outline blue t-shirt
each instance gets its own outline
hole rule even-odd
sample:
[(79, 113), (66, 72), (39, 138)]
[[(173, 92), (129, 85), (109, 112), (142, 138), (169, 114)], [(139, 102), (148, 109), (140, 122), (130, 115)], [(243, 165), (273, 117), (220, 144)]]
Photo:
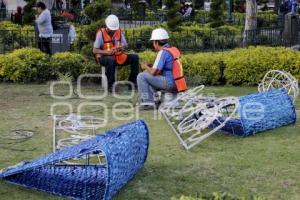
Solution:
[[(173, 65), (174, 60), (172, 55), (171, 54), (171, 53), (166, 50), (160, 50), (157, 55), (156, 59), (154, 63), (153, 68), (160, 70), (162, 74), (162, 76), (166, 77), (166, 79), (169, 85), (175, 85), (175, 81), (174, 80), (172, 71)], [(167, 44), (162, 47), (171, 47)]]

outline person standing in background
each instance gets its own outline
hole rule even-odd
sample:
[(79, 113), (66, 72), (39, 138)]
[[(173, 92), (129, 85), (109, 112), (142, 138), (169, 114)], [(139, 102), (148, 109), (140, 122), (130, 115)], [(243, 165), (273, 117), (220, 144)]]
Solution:
[(51, 15), (50, 11), (46, 8), (46, 5), (42, 2), (38, 2), (36, 5), (36, 7), (38, 14), (36, 17), (36, 22), (39, 34), (38, 43), (38, 47), (41, 51), (50, 55), (51, 54), (51, 50), (50, 45), (52, 37), (53, 31), (53, 29), (51, 21)]
[(13, 21), (13, 22), (21, 25), (22, 23), (22, 18), (23, 14), (22, 7), (20, 6), (17, 7), (17, 11), (16, 13), (12, 13), (11, 16), (11, 21)]

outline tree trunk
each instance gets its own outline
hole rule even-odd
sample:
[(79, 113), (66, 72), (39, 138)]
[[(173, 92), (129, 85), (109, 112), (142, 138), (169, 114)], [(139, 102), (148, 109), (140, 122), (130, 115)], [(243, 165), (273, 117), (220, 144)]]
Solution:
[(257, 28), (257, 4), (256, 0), (246, 0), (246, 10), (245, 25), (243, 42), (244, 46), (246, 46), (250, 38), (250, 41), (254, 39), (255, 39), (256, 31), (255, 31)]

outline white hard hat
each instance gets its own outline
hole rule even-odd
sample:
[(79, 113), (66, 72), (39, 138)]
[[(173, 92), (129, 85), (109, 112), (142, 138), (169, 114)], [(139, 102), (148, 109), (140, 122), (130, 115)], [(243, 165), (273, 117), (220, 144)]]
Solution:
[(150, 40), (165, 40), (169, 39), (169, 36), (166, 30), (162, 28), (159, 28), (155, 29), (152, 31), (151, 38)]
[(106, 18), (105, 23), (108, 29), (113, 30), (118, 30), (119, 28), (119, 20), (117, 16), (115, 15), (110, 15)]

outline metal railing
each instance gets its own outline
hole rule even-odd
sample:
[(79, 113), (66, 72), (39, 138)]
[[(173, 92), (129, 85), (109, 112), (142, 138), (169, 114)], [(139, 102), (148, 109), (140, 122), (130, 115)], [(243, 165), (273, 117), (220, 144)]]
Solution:
[(0, 9), (0, 21), (6, 20), (10, 20), (11, 18), (11, 14), (16, 12), (17, 11), (13, 10)]
[[(38, 48), (38, 39), (35, 34), (34, 30), (0, 30), (0, 54), (2, 54), (10, 52), (16, 49), (27, 47), (33, 47)], [(69, 42), (66, 42), (67, 38), (61, 35), (54, 35), (51, 40), (50, 46), (53, 51), (58, 52), (63, 51), (70, 50), (72, 46)]]
[(123, 29), (138, 28), (138, 27), (147, 26), (154, 26), (160, 24), (160, 21), (154, 21), (138, 20), (132, 20), (134, 21), (126, 20), (120, 20), (120, 27)]
[[(200, 32), (196, 33), (192, 31), (182, 31), (176, 34), (170, 35), (170, 44), (174, 45), (183, 51), (208, 51), (225, 50), (235, 48), (239, 46), (242, 40), (241, 39), (242, 33), (238, 33), (234, 34), (230, 33), (219, 33), (215, 31), (204, 32)], [(129, 48), (139, 51), (152, 48), (152, 44), (149, 40), (152, 31), (130, 31), (130, 35), (125, 29), (124, 33), (127, 40)]]
[[(275, 27), (278, 25), (278, 21), (279, 19), (277, 15), (272, 13), (258, 13), (257, 18), (257, 23), (258, 27)], [(196, 22), (198, 23), (205, 24), (209, 22), (210, 21), (209, 16), (209, 12), (203, 11), (197, 11), (196, 10), (195, 15), (191, 20)], [(240, 25), (245, 25), (245, 13), (233, 13), (232, 15), (232, 19), (231, 24)], [(227, 18), (227, 16), (224, 17)]]
[(253, 30), (246, 31), (244, 37), (245, 35), (244, 42), (248, 45), (257, 45), (278, 46), (283, 46), (290, 47), (295, 45), (299, 45), (300, 37), (299, 31), (298, 34), (293, 36), (289, 34), (285, 36), (283, 28), (279, 27), (275, 28), (268, 28)]
[[(147, 10), (147, 12), (143, 15), (139, 15), (138, 12), (134, 11), (130, 9), (124, 9), (120, 8), (122, 9), (112, 9), (107, 12), (110, 14), (114, 14), (118, 16), (121, 21), (125, 21), (130, 22), (132, 23), (131, 27), (136, 27), (147, 24), (147, 23), (152, 22), (152, 24), (156, 24), (161, 22), (166, 21), (166, 17), (167, 11), (158, 10), (156, 11)], [(257, 21), (258, 27), (275, 27), (278, 25), (278, 21), (279, 19), (277, 15), (273, 13), (258, 13)], [(209, 12), (200, 10), (196, 10), (193, 16), (184, 19), (184, 21), (194, 22), (202, 24), (206, 24), (210, 21), (209, 16)], [(244, 25), (245, 23), (245, 14), (241, 13), (233, 13), (232, 17), (232, 21), (231, 24), (240, 25)], [(139, 23), (134, 23), (134, 21), (139, 21)], [(224, 19), (228, 17), (224, 15)]]
[[(296, 38), (285, 38), (281, 27), (276, 27), (272, 28), (262, 28), (252, 31), (241, 32), (233, 33), (211, 31), (203, 33), (195, 33), (191, 31), (182, 31), (175, 36), (171, 33), (170, 44), (175, 46), (179, 48), (182, 52), (197, 52), (220, 51), (224, 51), (232, 49), (239, 47), (243, 47), (253, 45), (280, 46), (290, 47), (291, 46), (299, 43), (300, 39)], [(132, 31), (124, 30), (125, 37), (128, 43), (128, 48), (132, 50), (138, 51), (142, 51), (148, 49), (153, 49), (152, 44), (149, 40), (151, 34), (151, 30), (147, 31), (137, 30), (139, 31)], [(83, 40), (79, 38), (80, 44), (77, 45), (75, 49), (79, 51), (86, 45), (92, 43), (92, 41)]]
[[(291, 46), (299, 43), (299, 37), (293, 38), (285, 38), (283, 32), (282, 28), (264, 28), (255, 30), (237, 33), (236, 34), (230, 33), (218, 33), (215, 31), (206, 32), (205, 34), (195, 34), (190, 31), (182, 31), (178, 36), (171, 35), (170, 44), (176, 46), (183, 52), (190, 52), (223, 51), (239, 47), (250, 45), (284, 46)], [(8, 30), (0, 30), (0, 53), (6, 53), (22, 47), (37, 47), (37, 38), (34, 31)], [(128, 49), (138, 51), (142, 51), (148, 49), (152, 49), (152, 44), (149, 40), (151, 31), (142, 31), (130, 32), (124, 29), (124, 33), (128, 43)], [(56, 49), (61, 50), (71, 50), (79, 52), (88, 44), (92, 44), (92, 41), (85, 39), (79, 34), (73, 46), (68, 42), (63, 42), (61, 38), (57, 38), (53, 37), (52, 39), (55, 43)]]
[[(136, 11), (129, 9), (120, 8), (118, 9), (109, 9), (106, 14), (115, 14), (119, 17), (121, 24), (121, 28), (134, 28), (142, 26), (147, 25), (153, 26), (165, 21), (167, 19), (166, 15), (167, 11), (158, 10), (154, 11), (147, 9), (145, 15), (141, 15)], [(276, 27), (279, 22), (279, 18), (275, 14), (269, 13), (258, 13), (258, 27)], [(189, 18), (185, 18), (184, 21), (194, 22), (198, 23), (205, 24), (209, 22), (209, 12), (204, 11), (200, 10), (196, 10), (194, 15)], [(80, 10), (70, 9), (72, 10), (66, 10), (74, 15), (75, 19), (74, 23), (83, 24), (88, 24), (92, 21)], [(240, 13), (233, 13), (232, 18), (232, 24), (241, 25), (245, 25), (245, 15)], [(0, 20), (6, 20), (11, 19), (11, 14), (16, 12), (12, 10), (0, 9)], [(56, 16), (61, 16), (61, 11), (56, 10), (52, 10), (52, 14)]]

